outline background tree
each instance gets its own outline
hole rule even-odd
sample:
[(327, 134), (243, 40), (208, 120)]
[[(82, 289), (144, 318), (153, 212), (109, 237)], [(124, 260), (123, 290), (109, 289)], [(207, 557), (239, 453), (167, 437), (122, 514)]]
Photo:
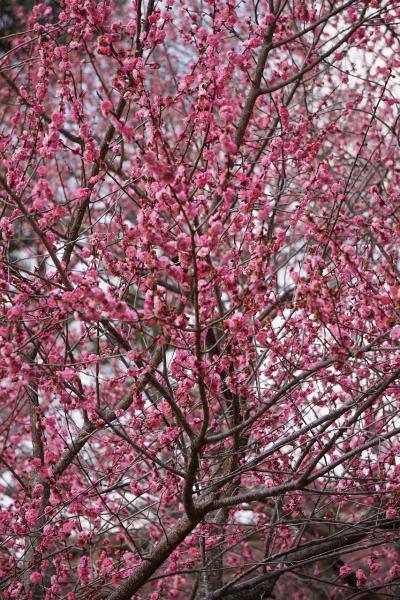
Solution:
[(400, 521), (399, 400), (400, 355), (399, 200), (399, 2), (379, 0), (159, 1), (64, 0), (56, 4), (37, 4), (27, 11), (11, 3), (19, 25), (3, 35), (0, 65), (0, 227), (1, 521), (0, 588), (4, 599), (157, 599), (386, 598), (399, 595), (400, 563), (397, 541)]

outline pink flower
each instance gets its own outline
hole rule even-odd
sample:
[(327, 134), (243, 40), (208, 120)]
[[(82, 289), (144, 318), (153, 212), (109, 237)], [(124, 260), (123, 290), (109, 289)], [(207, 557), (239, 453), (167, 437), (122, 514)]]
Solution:
[(47, 175), (48, 171), (47, 167), (43, 165), (42, 165), (38, 167), (37, 171), (40, 177), (45, 177)]
[(33, 584), (37, 584), (41, 583), (42, 579), (42, 575), (39, 572), (35, 571), (33, 572), (32, 572), (29, 578), (29, 581)]
[(85, 584), (89, 583), (90, 577), (90, 566), (89, 557), (87, 556), (82, 556), (79, 562), (77, 569), (78, 574), (82, 583)]
[(232, 106), (228, 105), (225, 105), (220, 108), (220, 115), (223, 122), (226, 123), (232, 122), (233, 118), (233, 110)]
[(389, 576), (392, 578), (397, 577), (400, 573), (400, 564), (394, 564), (389, 571)]
[(227, 137), (222, 135), (221, 140), (221, 147), (224, 152), (228, 154), (234, 154), (237, 152), (237, 148), (236, 144)]
[(391, 339), (394, 340), (400, 340), (400, 326), (397, 326), (393, 328), (390, 334)]
[(60, 112), (55, 111), (52, 115), (52, 121), (57, 129), (59, 129), (62, 127), (64, 119), (63, 114)]
[(37, 524), (38, 519), (37, 510), (36, 510), (32, 508), (27, 511), (25, 515), (26, 522), (27, 522), (29, 526), (33, 526)]
[(112, 110), (113, 106), (109, 99), (105, 99), (107, 100), (102, 101), (100, 105), (101, 110), (104, 116), (107, 116)]
[(361, 569), (357, 569), (356, 572), (357, 585), (359, 588), (363, 588), (366, 587), (367, 583), (367, 578), (363, 570)]
[(398, 512), (396, 509), (392, 508), (388, 508), (386, 511), (385, 515), (387, 519), (394, 519), (398, 516)]
[(80, 199), (86, 199), (90, 196), (90, 192), (89, 188), (78, 188), (76, 192), (76, 197)]
[(125, 254), (128, 259), (132, 259), (136, 257), (136, 248), (133, 246), (128, 246), (126, 249)]
[(350, 574), (353, 570), (352, 568), (347, 565), (344, 565), (340, 567), (339, 574), (341, 576), (346, 576)]

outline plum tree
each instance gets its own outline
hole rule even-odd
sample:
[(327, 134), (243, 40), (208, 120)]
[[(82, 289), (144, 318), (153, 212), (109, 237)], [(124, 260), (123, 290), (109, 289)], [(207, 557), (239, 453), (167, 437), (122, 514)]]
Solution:
[(397, 542), (400, 521), (399, 402), (400, 353), (399, 44), (400, 4), (394, 0), (226, 0), (134, 0), (61, 0), (55, 4), (37, 3), (29, 11), (11, 3), (19, 26), (3, 35), (0, 62), (0, 410), (1, 594), (4, 599), (57, 599), (230, 600), (397, 597), (400, 586), (400, 560)]

